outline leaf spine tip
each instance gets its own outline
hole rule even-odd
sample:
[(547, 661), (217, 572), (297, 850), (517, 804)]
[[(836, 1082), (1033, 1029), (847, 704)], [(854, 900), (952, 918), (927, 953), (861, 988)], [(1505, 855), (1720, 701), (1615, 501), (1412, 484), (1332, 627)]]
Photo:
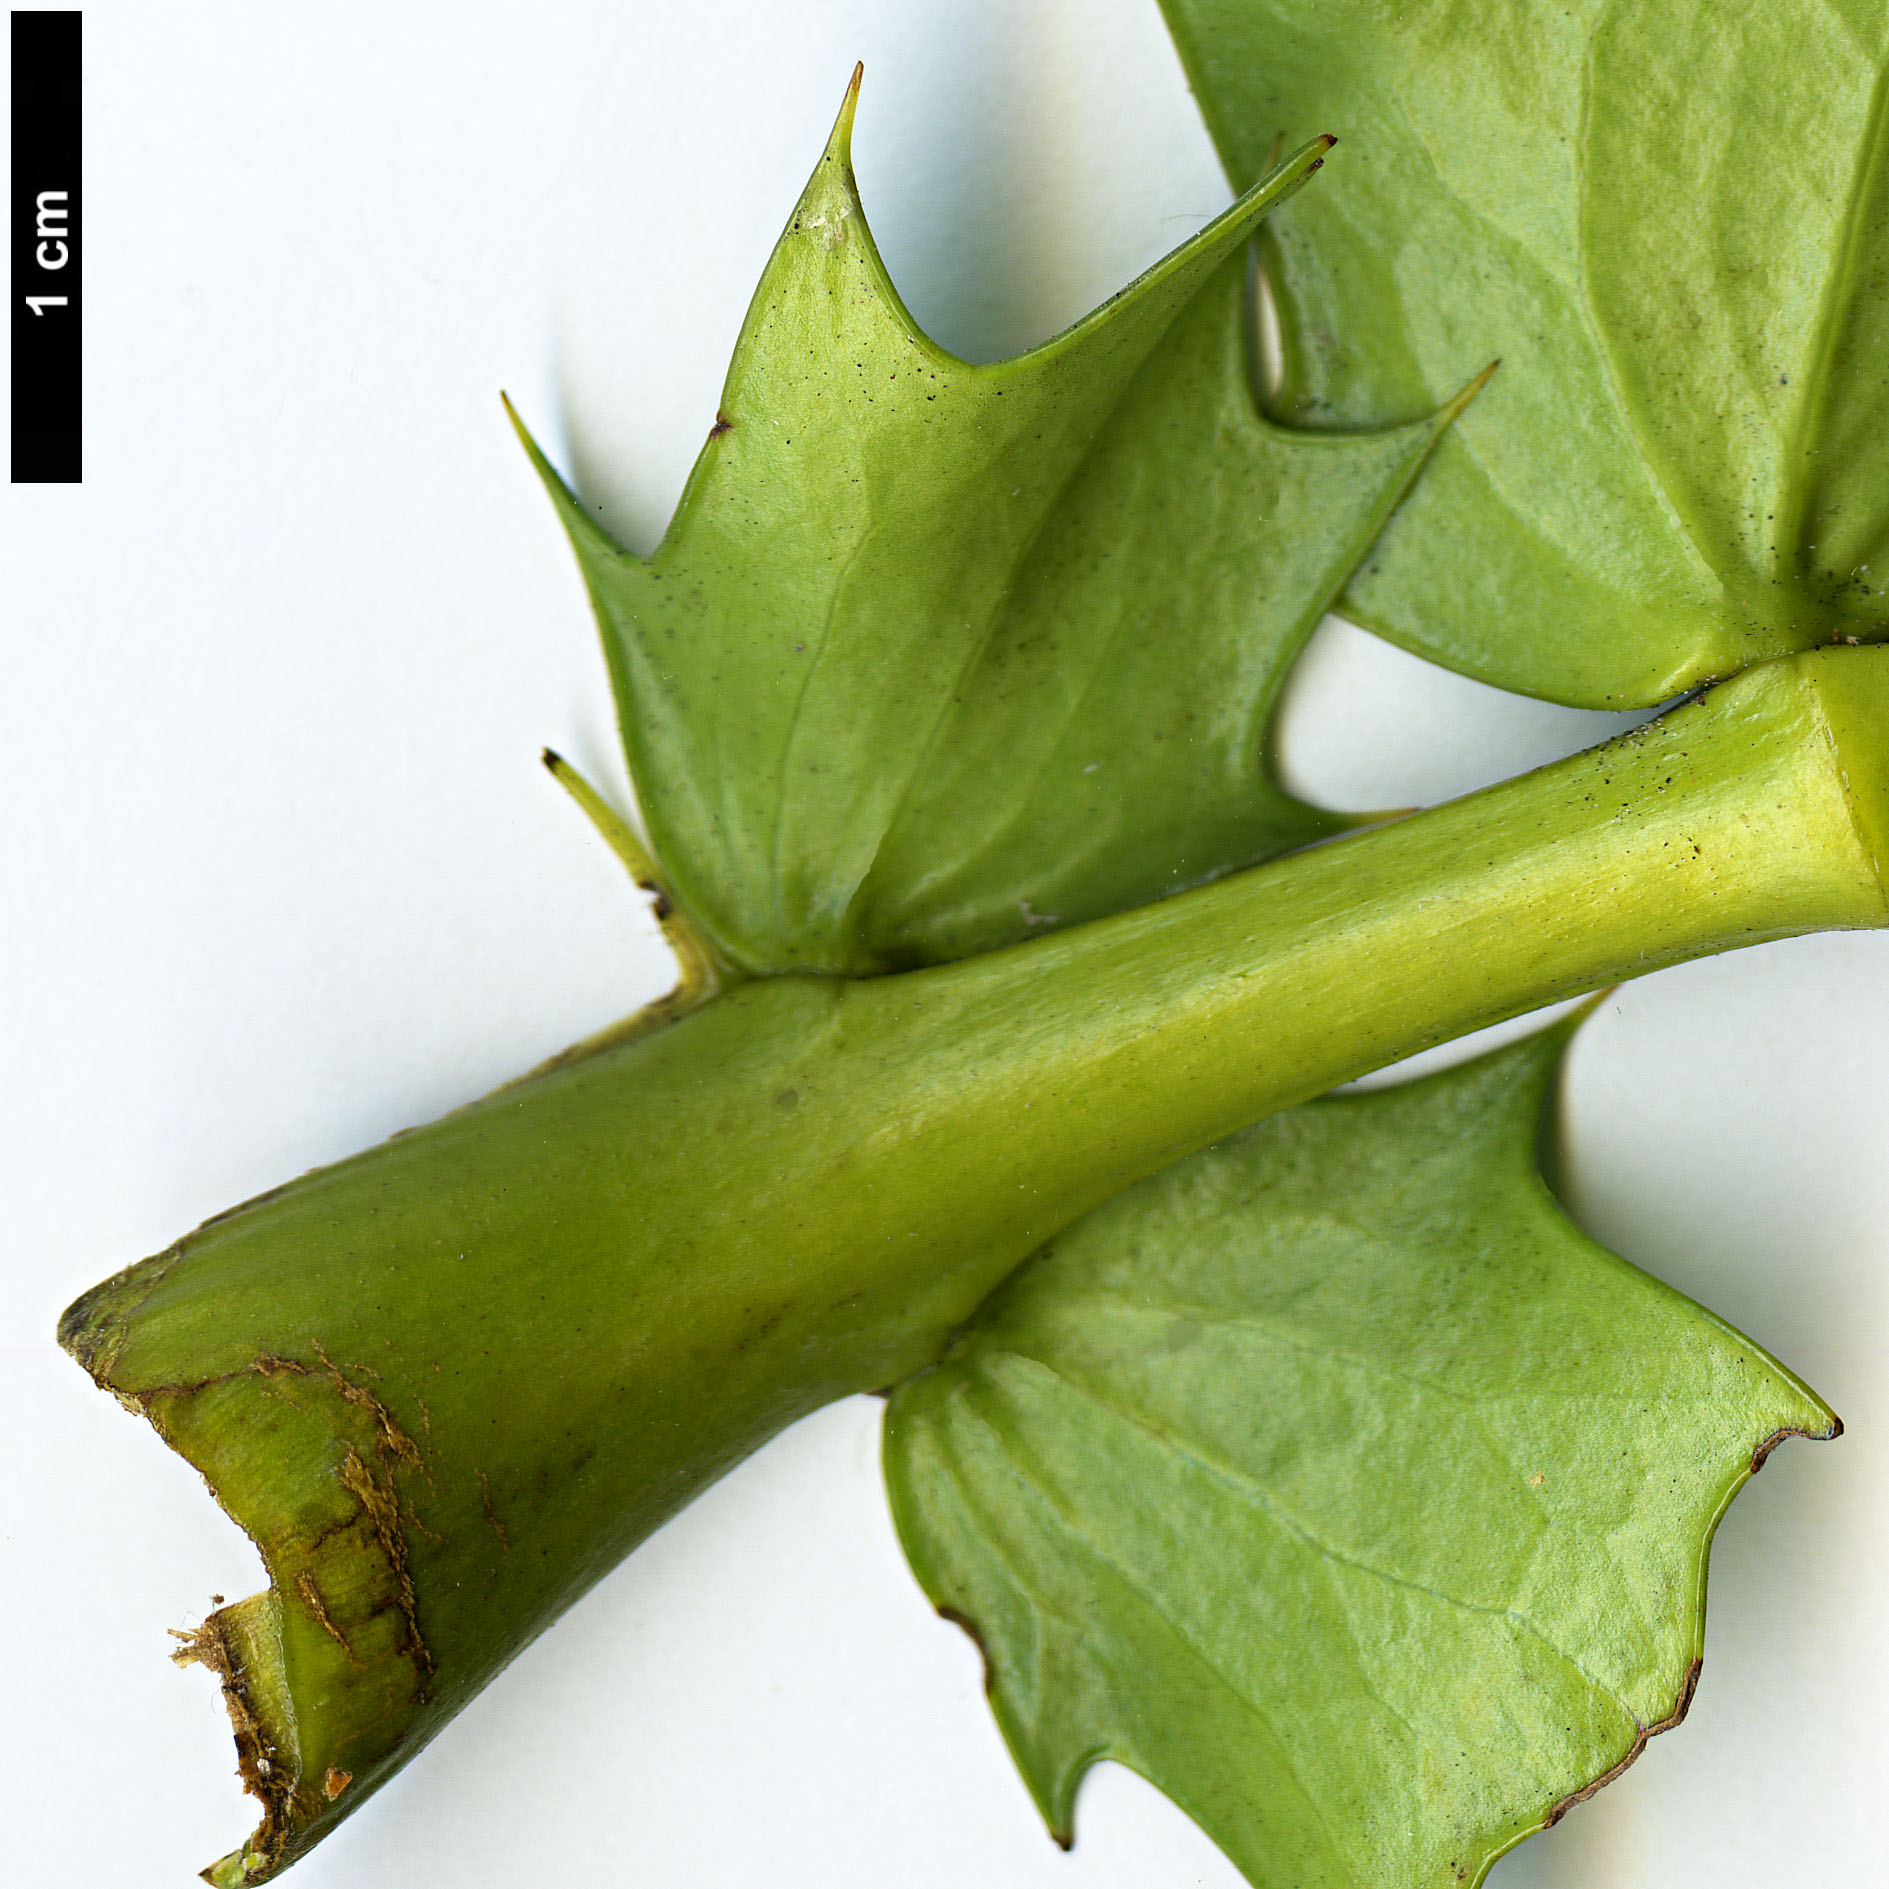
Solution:
[(827, 157), (838, 163), (842, 169), (851, 169), (850, 142), (860, 89), (863, 78), (863, 60), (855, 64), (847, 85), (828, 143)]

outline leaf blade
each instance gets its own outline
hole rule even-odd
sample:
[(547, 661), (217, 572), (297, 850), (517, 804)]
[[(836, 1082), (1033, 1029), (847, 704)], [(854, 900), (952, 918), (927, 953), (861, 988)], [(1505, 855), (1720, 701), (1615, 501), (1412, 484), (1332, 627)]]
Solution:
[(1313, 8), (1297, 0), (1168, 0), (1165, 8), (1230, 173), (1241, 176), (1275, 129), (1313, 116), (1358, 140), (1358, 189), (1302, 204), (1269, 231), (1290, 365), (1281, 411), (1303, 425), (1409, 410), (1473, 351), (1505, 358), (1503, 380), (1456, 432), (1348, 595), (1347, 613), (1409, 648), (1504, 686), (1598, 708), (1647, 704), (1765, 657), (1879, 623), (1886, 612), (1869, 563), (1889, 524), (1889, 376), (1878, 331), (1885, 284), (1885, 26), (1879, 10), (1835, 0), (1729, 8), (1700, 0), (1586, 0), (1568, 8), (1495, 0), (1399, 14), (1355, 4)]
[[(1266, 745), (1274, 709), (1292, 661), (1480, 381), (1431, 417), (1377, 433), (1299, 434), (1266, 423), (1252, 403), (1245, 353), (1250, 323), (1244, 257), (1232, 256), (1182, 315), (1128, 392), (1013, 587), (936, 738), (930, 762), (888, 828), (860, 901), (873, 951), (901, 964), (995, 948), (1042, 925), (1078, 922), (1151, 901), (1344, 829), (1353, 820), (1308, 806), (1279, 785)], [(972, 831), (964, 832), (965, 807), (979, 809)]]
[[(908, 317), (874, 249), (847, 156), (850, 103), (763, 279), (737, 349), (717, 424), (664, 541), (646, 561), (612, 546), (544, 463), (603, 626), (629, 759), (652, 838), (678, 897), (747, 969), (870, 972), (950, 959), (1217, 876), (1344, 825), (1284, 794), (1264, 763), (1265, 722), (1286, 666), (1422, 464), (1456, 405), (1387, 435), (1297, 440), (1261, 418), (1247, 376), (1241, 272), (1252, 229), (1315, 171), (1330, 140), (1314, 139), (1207, 229), (1066, 333), (1013, 360), (980, 368), (938, 350)], [(1189, 747), (1207, 720), (1191, 772), (1165, 765), (1145, 738), (1150, 670), (1159, 674), (1163, 737)], [(1097, 781), (1081, 772), (1098, 755), (1131, 765)], [(1144, 504), (1153, 483), (1172, 512), (1159, 530)], [(1139, 668), (1118, 661), (1125, 636), (1138, 644)]]
[(1255, 1884), (1478, 1881), (1495, 1857), (1631, 1756), (1688, 1701), (1700, 1644), (1706, 1552), (1718, 1515), (1778, 1431), (1832, 1433), (1834, 1419), (1815, 1396), (1722, 1323), (1585, 1239), (1560, 1218), (1535, 1169), (1536, 1127), (1564, 1036), (1555, 1032), (1406, 1089), (1309, 1104), (1161, 1175), (1091, 1216), (997, 1295), (943, 1365), (897, 1391), (887, 1416), (887, 1474), (901, 1537), (926, 1593), (979, 1633), (1001, 1728), (1052, 1831), (1067, 1840), (1079, 1777), (1101, 1755), (1134, 1767), (1188, 1810)]

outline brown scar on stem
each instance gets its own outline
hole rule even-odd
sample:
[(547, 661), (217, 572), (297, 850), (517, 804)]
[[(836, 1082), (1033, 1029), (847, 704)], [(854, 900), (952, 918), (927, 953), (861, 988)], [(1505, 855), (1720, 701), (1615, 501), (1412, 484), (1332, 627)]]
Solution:
[(331, 1359), (319, 1341), (311, 1341), (311, 1346), (345, 1400), (370, 1413), (384, 1446), (408, 1465), (425, 1473), (423, 1460), (418, 1446), (397, 1422), (382, 1401), (346, 1375)]
[[(291, 1375), (314, 1379), (323, 1375), (299, 1360), (275, 1354), (262, 1354), (245, 1366), (186, 1382), (153, 1384), (129, 1391), (103, 1383), (119, 1401), (148, 1415), (148, 1401), (163, 1396), (184, 1397), (248, 1375)], [(345, 1401), (367, 1412), (376, 1427), (378, 1445), (409, 1465), (427, 1475), (421, 1451), (380, 1399), (345, 1376), (318, 1343), (311, 1346), (321, 1358), (328, 1377)]]
[[(383, 1487), (351, 1445), (341, 1468), (341, 1480), (365, 1513), (394, 1574), (396, 1591), (393, 1597), (406, 1629), (406, 1642), (401, 1651), (411, 1658), (424, 1680), (432, 1678), (436, 1668), (418, 1625), (417, 1597), (410, 1571), (406, 1542), (397, 1499), (390, 1488)], [(424, 1682), (415, 1696), (424, 1697)]]
[(171, 1628), (166, 1630), (179, 1644), (170, 1654), (173, 1663), (181, 1667), (199, 1663), (218, 1673), (228, 1664), (220, 1632), (213, 1618), (205, 1621), (194, 1629)]
[(1554, 1827), (1568, 1811), (1617, 1779), (1639, 1759), (1652, 1737), (1675, 1728), (1683, 1721), (1693, 1700), (1702, 1666), (1702, 1659), (1696, 1656), (1686, 1668), (1673, 1709), (1665, 1718), (1650, 1725), (1640, 1725), (1630, 1749), (1616, 1764), (1583, 1787), (1559, 1800), (1550, 1810), (1540, 1828), (1544, 1830)]
[[(340, 1376), (340, 1368), (334, 1364), (319, 1340), (311, 1340), (312, 1348), (321, 1359), (325, 1367), (332, 1373)], [(360, 1373), (377, 1381), (384, 1381), (384, 1374), (373, 1367), (359, 1363), (350, 1363), (346, 1368), (351, 1371)]]
[[(130, 1280), (123, 1274), (76, 1301), (61, 1322), (61, 1342), (95, 1381), (127, 1409), (147, 1419), (170, 1446), (179, 1448), (165, 1415), (164, 1403), (249, 1377), (293, 1376), (327, 1384), (343, 1405), (369, 1420), (359, 1447), (349, 1441), (339, 1476), (360, 1514), (324, 1529), (306, 1548), (311, 1552), (364, 1515), (388, 1563), (391, 1589), (371, 1612), (399, 1611), (405, 1629), (398, 1655), (413, 1668), (412, 1706), (427, 1704), (436, 1665), (420, 1631), (400, 1501), (393, 1482), (396, 1462), (431, 1477), (416, 1443), (377, 1397), (347, 1376), (318, 1343), (313, 1347), (322, 1369), (276, 1354), (263, 1354), (236, 1368), (187, 1382), (154, 1384), (127, 1390), (109, 1380), (131, 1322), (181, 1252), (181, 1247), (127, 1270), (142, 1289), (93, 1323), (101, 1301), (122, 1296)], [(262, 1819), (239, 1853), (245, 1881), (277, 1874), (299, 1834), (322, 1814), (313, 1781), (305, 1791), (275, 1740), (245, 1664), (242, 1614), (253, 1602), (226, 1609), (218, 1598), (218, 1611), (195, 1630), (174, 1632), (177, 1664), (203, 1664), (217, 1676), (234, 1736), (241, 1784), (262, 1805)], [(291, 1573), (267, 1555), (274, 1605), (283, 1606), (289, 1588), (355, 1668), (365, 1665), (330, 1612), (314, 1576), (306, 1567)], [(353, 1779), (330, 1768), (343, 1782), (325, 1793), (330, 1803)], [(403, 1519), (433, 1539), (440, 1539), (414, 1516)]]
[[(435, 1667), (418, 1625), (416, 1592), (412, 1581), (399, 1502), (390, 1485), (384, 1488), (351, 1443), (339, 1477), (366, 1516), (394, 1576), (395, 1590), (390, 1598), (401, 1614), (406, 1630), (402, 1653), (411, 1658), (421, 1679), (415, 1701), (423, 1700)], [(186, 1395), (248, 1375), (289, 1375), (320, 1379), (324, 1374), (297, 1360), (266, 1353), (247, 1366), (186, 1384), (149, 1386), (130, 1392), (113, 1391), (123, 1402), (146, 1417), (169, 1440), (168, 1432), (149, 1405), (160, 1395)], [(317, 1343), (313, 1346), (326, 1368), (326, 1376), (347, 1404), (367, 1413), (374, 1425), (376, 1454), (388, 1453), (426, 1473), (416, 1445), (377, 1398), (345, 1376)], [(354, 1660), (353, 1650), (327, 1613), (311, 1577), (304, 1572), (297, 1575), (296, 1586), (322, 1626)], [(317, 1547), (345, 1523), (324, 1530), (310, 1546)], [(441, 1539), (431, 1529), (420, 1529), (435, 1540)]]
[(232, 1656), (220, 1616), (214, 1615), (193, 1631), (169, 1630), (181, 1643), (171, 1656), (176, 1665), (202, 1664), (217, 1677), (234, 1734), (240, 1779), (244, 1787), (263, 1807), (262, 1822), (250, 1840), (250, 1847), (273, 1864), (287, 1843), (294, 1791), (293, 1778), (254, 1707), (240, 1665)]
[(724, 412), (718, 410), (715, 422), (709, 431), (708, 438), (714, 439), (732, 430), (734, 423), (728, 418)]
[(484, 1516), (497, 1538), (503, 1552), (509, 1553), (509, 1542), (506, 1530), (496, 1515), (493, 1504), (489, 1476), (481, 1469), (476, 1471), (481, 1490)]
[(322, 1782), (322, 1789), (324, 1797), (331, 1802), (338, 1798), (352, 1781), (352, 1773), (332, 1766), (325, 1772)]
[(342, 1648), (352, 1666), (359, 1667), (363, 1664), (340, 1629), (330, 1616), (313, 1574), (304, 1569), (296, 1575), (295, 1586), (303, 1601), (324, 1631)]

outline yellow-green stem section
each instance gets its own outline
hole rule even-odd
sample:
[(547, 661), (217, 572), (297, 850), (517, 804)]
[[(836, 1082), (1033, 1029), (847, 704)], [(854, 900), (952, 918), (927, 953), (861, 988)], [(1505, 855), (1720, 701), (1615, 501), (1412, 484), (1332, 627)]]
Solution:
[(921, 1369), (991, 1288), (1046, 1239), (1129, 1183), (1257, 1118), (1417, 1049), (1564, 996), (1701, 954), (1800, 932), (1888, 923), (1879, 863), (1889, 838), (1889, 652), (1842, 650), (1765, 665), (1621, 740), (1483, 793), (1141, 910), (958, 965), (864, 982), (780, 978), (739, 987), (662, 1031), (590, 1055), (235, 1210), (85, 1296), (61, 1325), (72, 1352), (198, 1466), (265, 1555), (273, 1589), (211, 1618), (192, 1650), (223, 1673), (264, 1825), (211, 1879), (258, 1882), (300, 1853), (410, 1755), (537, 1631), (706, 1483), (804, 1411)]

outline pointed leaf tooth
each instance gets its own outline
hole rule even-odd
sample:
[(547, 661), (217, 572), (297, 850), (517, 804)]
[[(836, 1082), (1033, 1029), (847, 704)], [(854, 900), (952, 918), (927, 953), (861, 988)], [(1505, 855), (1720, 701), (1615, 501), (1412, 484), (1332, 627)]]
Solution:
[(618, 543), (580, 499), (539, 446), (506, 394), (500, 395), (508, 419), (569, 536), (585, 576), (589, 577), (593, 559), (634, 564), (639, 561)]

